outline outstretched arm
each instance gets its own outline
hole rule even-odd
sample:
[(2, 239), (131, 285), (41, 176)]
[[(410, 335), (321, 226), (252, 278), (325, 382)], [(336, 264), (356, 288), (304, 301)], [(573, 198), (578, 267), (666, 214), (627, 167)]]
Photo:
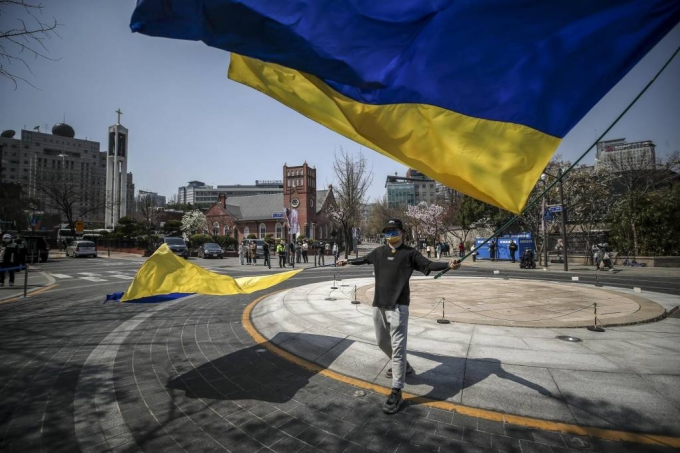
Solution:
[(362, 258), (348, 259), (340, 259), (336, 262), (337, 266), (344, 266), (347, 264), (355, 265), (359, 265), (368, 264), (366, 257), (360, 257)]

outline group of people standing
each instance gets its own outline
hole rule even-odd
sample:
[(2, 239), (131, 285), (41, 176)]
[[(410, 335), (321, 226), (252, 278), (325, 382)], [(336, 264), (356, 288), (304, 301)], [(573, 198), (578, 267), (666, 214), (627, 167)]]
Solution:
[[(325, 255), (332, 253), (335, 262), (337, 262), (339, 255), (338, 243), (316, 243), (316, 250), (312, 250), (312, 244), (306, 240), (299, 242), (292, 241), (288, 243), (284, 240), (280, 240), (274, 249), (279, 259), (279, 267), (284, 268), (288, 265), (294, 268), (296, 263), (300, 264), (309, 262), (310, 251), (317, 254), (317, 265), (325, 265)], [(241, 265), (256, 265), (258, 256), (257, 243), (253, 240), (244, 240), (238, 247), (239, 258)], [(262, 241), (262, 254), (264, 258), (264, 265), (271, 268), (270, 257), (270, 246), (266, 241)]]

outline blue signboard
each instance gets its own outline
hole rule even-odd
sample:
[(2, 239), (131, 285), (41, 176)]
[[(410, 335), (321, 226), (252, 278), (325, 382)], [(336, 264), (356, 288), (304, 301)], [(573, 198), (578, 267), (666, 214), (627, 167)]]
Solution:
[[(508, 247), (511, 240), (514, 240), (518, 247), (516, 254), (516, 261), (523, 254), (526, 249), (536, 250), (532, 233), (520, 233), (518, 234), (509, 235), (498, 237), (496, 239), (496, 260), (511, 260), (510, 252)], [(490, 259), (490, 251), (489, 249), (490, 241), (483, 246), (479, 246), (488, 238), (476, 238), (474, 242), (478, 260), (479, 259)]]
[(562, 212), (563, 208), (561, 205), (557, 205), (555, 206), (549, 206), (548, 208), (549, 212), (553, 213), (557, 213)]
[(277, 219), (283, 219), (284, 217), (284, 213), (282, 212), (276, 212), (272, 213), (272, 218)]

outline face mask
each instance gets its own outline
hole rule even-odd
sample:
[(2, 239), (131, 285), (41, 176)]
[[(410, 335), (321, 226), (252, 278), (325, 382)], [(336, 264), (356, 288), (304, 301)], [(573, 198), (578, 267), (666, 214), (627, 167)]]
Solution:
[(391, 244), (395, 244), (401, 241), (401, 235), (399, 231), (389, 231), (385, 233), (385, 235), (386, 241)]

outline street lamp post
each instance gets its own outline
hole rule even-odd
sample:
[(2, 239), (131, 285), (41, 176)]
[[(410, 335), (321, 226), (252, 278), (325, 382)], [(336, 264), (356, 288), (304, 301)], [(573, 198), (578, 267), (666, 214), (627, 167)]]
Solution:
[[(543, 265), (546, 270), (548, 267), (548, 230), (546, 218), (546, 212), (542, 212), (542, 216), (541, 223), (543, 227), (543, 246), (544, 250)], [(545, 200), (546, 195), (545, 190), (547, 185), (546, 182), (546, 174), (542, 174), (540, 178), (543, 183), (544, 192), (543, 197), (543, 202), (544, 210), (546, 205)]]
[[(562, 252), (564, 265), (564, 271), (568, 271), (568, 262), (566, 232), (566, 210), (564, 205), (563, 182), (562, 180), (563, 172), (562, 168), (559, 168), (557, 177), (546, 172), (540, 176), (545, 185), (547, 175), (558, 179), (561, 211), (561, 233), (563, 248)], [(545, 250), (546, 264), (547, 262), (547, 233), (545, 233), (546, 246)]]

